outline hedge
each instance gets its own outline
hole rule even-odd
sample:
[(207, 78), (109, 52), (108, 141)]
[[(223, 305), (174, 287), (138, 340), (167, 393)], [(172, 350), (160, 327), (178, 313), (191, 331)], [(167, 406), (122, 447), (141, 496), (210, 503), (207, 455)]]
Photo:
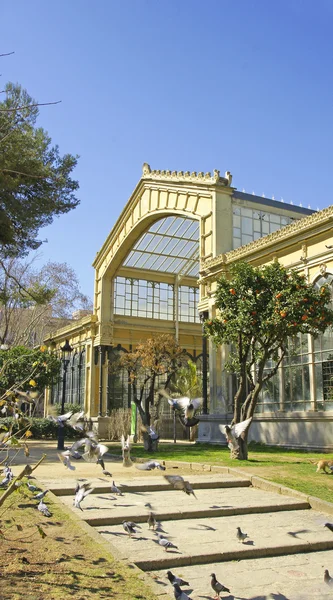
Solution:
[[(34, 439), (57, 439), (58, 435), (58, 424), (47, 418), (26, 418), (31, 424), (29, 428)], [(3, 427), (8, 429), (13, 422), (13, 433), (15, 433), (19, 428), (18, 422), (11, 417), (0, 418), (0, 432)], [(65, 438), (73, 439), (82, 437), (82, 432), (78, 432), (69, 426), (65, 424)]]

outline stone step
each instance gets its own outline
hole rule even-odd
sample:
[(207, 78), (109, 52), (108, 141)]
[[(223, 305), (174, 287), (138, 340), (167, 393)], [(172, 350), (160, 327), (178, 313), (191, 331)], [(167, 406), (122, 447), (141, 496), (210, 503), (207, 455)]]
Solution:
[[(311, 510), (300, 510), (281, 513), (264, 513), (254, 519), (252, 514), (223, 517), (214, 517), (201, 523), (198, 519), (171, 520), (161, 524), (163, 533), (177, 548), (166, 552), (158, 543), (157, 533), (150, 530), (146, 524), (131, 539), (124, 531), (121, 524), (95, 527), (97, 531), (117, 548), (121, 556), (134, 563), (143, 571), (174, 568), (188, 565), (216, 563), (271, 556), (277, 556), (326, 550), (333, 550), (333, 533), (324, 527), (325, 517), (322, 513)], [(243, 544), (237, 541), (236, 534), (237, 525), (250, 536)]]
[[(163, 521), (219, 517), (224, 516), (286, 511), (293, 511), (309, 509), (309, 503), (303, 499), (290, 497), (249, 487), (245, 491), (244, 487), (210, 488), (196, 488), (197, 499), (180, 491), (167, 488), (161, 491), (147, 491), (144, 486), (141, 491), (127, 492), (122, 496), (113, 496), (110, 492), (91, 494), (86, 497), (81, 506), (83, 510), (72, 509), (83, 519), (92, 526), (119, 524), (124, 520), (133, 520), (141, 523), (147, 521), (148, 512), (152, 510), (156, 515), (157, 519)], [(61, 496), (62, 502), (71, 508), (73, 504), (73, 489), (71, 496)]]
[[(251, 480), (241, 476), (237, 477), (227, 474), (220, 475), (209, 475), (207, 476), (193, 475), (184, 478), (190, 481), (194, 490), (203, 489), (231, 488), (240, 487), (251, 487)], [(169, 490), (173, 490), (173, 486), (166, 480), (162, 477), (155, 477), (135, 479), (130, 480), (114, 481), (120, 487), (123, 493), (148, 492), (155, 492)], [(63, 482), (51, 482), (49, 488), (56, 496), (73, 496), (73, 485)], [(112, 482), (112, 478), (108, 480), (94, 477), (88, 479), (94, 489), (94, 494), (107, 493), (110, 489)]]
[[(238, 562), (220, 562), (176, 568), (172, 572), (189, 582), (190, 586), (184, 586), (183, 590), (194, 600), (213, 598), (214, 595), (210, 584), (212, 572), (216, 573), (216, 578), (230, 590), (231, 594), (222, 594), (220, 599), (231, 600), (239, 600), (250, 599), (263, 600), (269, 597), (278, 600), (332, 600), (332, 589), (323, 582), (324, 569), (329, 569), (333, 563), (333, 550), (320, 551), (280, 556), (245, 559)], [(167, 578), (165, 569), (158, 571), (154, 571), (150, 574), (161, 594), (168, 593), (170, 598), (174, 598), (173, 589)]]

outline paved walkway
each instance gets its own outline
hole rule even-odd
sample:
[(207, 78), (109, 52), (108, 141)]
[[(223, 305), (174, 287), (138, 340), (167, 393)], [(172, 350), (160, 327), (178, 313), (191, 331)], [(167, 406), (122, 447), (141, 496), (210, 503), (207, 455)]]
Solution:
[[(35, 463), (45, 451), (47, 457), (35, 473), (40, 483), (55, 493), (59, 499), (111, 543), (113, 552), (120, 558), (126, 559), (149, 573), (161, 598), (173, 598), (173, 590), (166, 577), (166, 570), (171, 569), (190, 583), (189, 594), (193, 600), (211, 599), (215, 596), (210, 586), (210, 574), (215, 571), (217, 578), (231, 590), (221, 596), (227, 600), (263, 600), (270, 597), (276, 600), (325, 600), (333, 597), (333, 590), (323, 583), (324, 568), (333, 572), (333, 533), (324, 527), (324, 523), (333, 517), (311, 509), (306, 499), (251, 487), (249, 479), (245, 475), (223, 472), (197, 471), (201, 467), (167, 462), (166, 474), (179, 474), (190, 480), (197, 498), (172, 489), (160, 471), (141, 471), (133, 467), (125, 469), (120, 462), (107, 457), (106, 465), (117, 485), (122, 486), (123, 496), (114, 496), (110, 491), (111, 479), (102, 475), (99, 465), (74, 460), (75, 470), (69, 471), (59, 462), (54, 443), (34, 442), (29, 462)], [(148, 528), (147, 520), (149, 504), (161, 523), (159, 531), (178, 547), (166, 553), (158, 543), (157, 534)], [(95, 489), (82, 503), (83, 511), (73, 508), (73, 492), (77, 481), (89, 480)], [(133, 520), (141, 524), (141, 529), (130, 539), (122, 528), (122, 520)], [(236, 529), (239, 525), (249, 536), (245, 543), (239, 543), (236, 537)], [(19, 454), (14, 462), (13, 471), (17, 471), (24, 460)]]

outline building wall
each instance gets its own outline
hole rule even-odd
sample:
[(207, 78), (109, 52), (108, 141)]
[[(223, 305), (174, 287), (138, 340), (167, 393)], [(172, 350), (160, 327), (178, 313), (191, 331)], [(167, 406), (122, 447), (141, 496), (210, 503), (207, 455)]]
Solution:
[[(275, 402), (258, 402), (257, 411), (250, 429), (249, 438), (269, 444), (328, 450), (333, 450), (333, 402), (323, 400), (322, 380), (322, 362), (333, 360), (332, 335), (329, 331), (315, 342), (309, 335), (304, 343), (305, 352), (308, 343), (309, 362), (304, 364), (304, 369), (310, 373), (304, 385), (304, 396), (294, 403), (286, 402), (286, 372), (281, 368), (276, 376), (279, 389), (279, 400)], [(304, 274), (309, 282), (315, 283), (318, 278), (322, 278), (331, 284), (333, 273), (333, 250), (332, 237), (333, 207), (328, 208), (257, 241), (220, 256), (203, 265), (200, 286), (202, 294), (199, 309), (209, 312), (210, 316), (215, 316), (216, 312), (214, 296), (218, 277), (222, 274), (227, 275), (231, 265), (240, 260), (245, 260), (256, 266), (261, 266), (277, 260), (288, 269), (295, 269)], [(210, 351), (211, 363), (211, 414), (203, 418), (199, 428), (199, 440), (221, 443), (223, 437), (218, 428), (218, 423), (229, 423), (232, 418), (233, 393), (232, 378), (224, 369), (224, 365), (228, 348)], [(320, 353), (321, 339), (326, 341)]]

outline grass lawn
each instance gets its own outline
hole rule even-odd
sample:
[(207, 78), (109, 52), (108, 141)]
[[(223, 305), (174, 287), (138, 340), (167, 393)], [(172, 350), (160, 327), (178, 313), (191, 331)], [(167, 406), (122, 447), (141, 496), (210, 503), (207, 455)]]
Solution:
[[(156, 600), (156, 597), (129, 567), (119, 562), (101, 546), (92, 540), (58, 505), (53, 503), (51, 498), (47, 498), (47, 504), (52, 514), (48, 519), (40, 514), (36, 508), (36, 501), (31, 500), (32, 495), (28, 490), (25, 498), (17, 491), (9, 497), (0, 511), (0, 538), (1, 542), (0, 565), (0, 591), (1, 600), (46, 600), (97, 600), (101, 599), (134, 600)], [(37, 529), (38, 524), (47, 537), (42, 538)]]
[[(149, 459), (194, 462), (226, 466), (241, 469), (302, 492), (333, 503), (333, 476), (320, 473), (316, 473), (316, 465), (309, 461), (317, 461), (323, 458), (327, 460), (332, 458), (328, 455), (299, 451), (287, 450), (275, 447), (269, 447), (258, 444), (249, 444), (249, 461), (236, 461), (229, 458), (230, 451), (225, 447), (207, 444), (175, 444), (160, 442), (157, 454), (148, 455), (141, 444), (133, 445), (131, 452), (131, 456)], [(121, 454), (120, 446), (112, 446), (109, 451), (114, 454)]]

